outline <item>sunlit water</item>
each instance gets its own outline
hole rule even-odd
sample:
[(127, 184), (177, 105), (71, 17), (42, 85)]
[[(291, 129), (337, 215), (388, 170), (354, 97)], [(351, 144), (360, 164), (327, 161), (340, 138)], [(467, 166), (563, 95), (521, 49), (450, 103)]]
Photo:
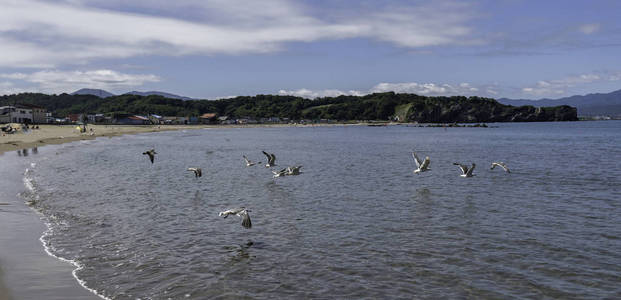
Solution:
[[(39, 155), (27, 157), (36, 163), (25, 172), (25, 181), (33, 192), (23, 195), (42, 214), (50, 229), (42, 239), (50, 252), (79, 265), (76, 276), (97, 293), (110, 299), (303, 298), (436, 298), (583, 297), (596, 298), (621, 297), (621, 122), (596, 122), (500, 124), (498, 128), (422, 128), (401, 126), (367, 127), (264, 128), (193, 130), (99, 139), (39, 149)], [(260, 150), (276, 153), (278, 166), (302, 164), (303, 175), (272, 179), (271, 171), (262, 166), (246, 167), (241, 155), (266, 162)], [(243, 228), (239, 217), (220, 218), (218, 211), (242, 205), (251, 209), (252, 229)], [(431, 158), (431, 171), (416, 175), (410, 150)], [(463, 179), (453, 162), (476, 163), (475, 177)], [(500, 169), (488, 170), (491, 161), (506, 161), (513, 173), (507, 174)], [(152, 147), (159, 153), (153, 165), (140, 153)], [(186, 167), (202, 167), (204, 177), (197, 179)]]

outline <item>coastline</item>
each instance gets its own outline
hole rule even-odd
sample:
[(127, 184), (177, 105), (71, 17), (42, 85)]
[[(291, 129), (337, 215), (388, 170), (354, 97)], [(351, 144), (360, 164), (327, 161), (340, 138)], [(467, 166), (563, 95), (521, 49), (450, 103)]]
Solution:
[[(4, 192), (0, 197), (0, 229), (0, 300), (27, 299), (102, 299), (100, 297), (80, 284), (73, 275), (76, 265), (49, 254), (39, 240), (48, 228), (38, 214), (25, 204), (19, 194), (26, 189), (22, 181), (23, 170), (28, 167), (27, 149), (31, 149), (33, 154), (38, 153), (38, 147), (68, 143), (83, 140), (91, 140), (96, 138), (157, 132), (199, 129), (220, 129), (274, 127), (303, 127), (367, 125), (367, 123), (331, 123), (329, 124), (262, 124), (240, 125), (167, 125), (159, 127), (155, 125), (88, 125), (88, 129), (93, 128), (93, 134), (88, 130), (86, 134), (80, 134), (75, 125), (39, 125), (39, 129), (32, 130), (22, 133), (0, 136), (0, 161), (3, 167), (0, 171), (0, 189)], [(11, 151), (17, 151), (17, 157), (8, 157)]]
[(39, 238), (48, 230), (47, 226), (33, 209), (24, 204), (25, 199), (20, 195), (28, 190), (24, 183), (24, 170), (31, 167), (35, 155), (27, 157), (8, 155), (0, 155), (0, 164), (2, 168), (0, 172), (0, 188), (3, 192), (0, 196), (0, 246), (0, 300), (41, 299), (101, 299), (82, 287), (72, 275), (74, 266), (53, 257), (47, 254)]
[[(100, 137), (110, 137), (130, 134), (134, 134), (158, 132), (183, 130), (204, 129), (256, 128), (265, 127), (306, 127), (329, 126), (365, 126), (373, 123), (339, 123), (305, 124), (259, 124), (237, 125), (163, 125), (159, 127), (156, 125), (88, 125), (88, 129), (86, 133), (81, 133), (76, 129), (77, 125), (39, 125), (39, 129), (30, 130), (25, 133), (8, 134), (4, 136), (0, 135), (0, 155), (6, 152), (20, 150), (30, 148), (36, 148), (48, 145), (60, 144), (83, 140), (90, 140)], [(89, 130), (93, 129), (92, 136)]]

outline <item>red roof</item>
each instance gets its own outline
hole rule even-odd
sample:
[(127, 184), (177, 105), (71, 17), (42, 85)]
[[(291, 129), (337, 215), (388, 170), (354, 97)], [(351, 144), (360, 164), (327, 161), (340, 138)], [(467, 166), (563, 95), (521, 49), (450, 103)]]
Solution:
[(201, 114), (200, 118), (208, 119), (216, 117), (218, 115), (215, 113), (206, 113), (202, 115)]

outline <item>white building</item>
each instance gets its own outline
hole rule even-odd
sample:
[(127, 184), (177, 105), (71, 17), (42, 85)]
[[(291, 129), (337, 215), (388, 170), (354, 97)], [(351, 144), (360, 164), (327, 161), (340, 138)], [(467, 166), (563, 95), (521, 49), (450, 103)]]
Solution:
[(4, 106), (0, 108), (0, 116), (1, 114), (0, 122), (7, 123), (32, 123), (32, 110), (27, 108), (18, 107), (10, 106)]
[(34, 105), (26, 104), (19, 104), (15, 106), (4, 106), (0, 107), (0, 123), (46, 123), (47, 121), (45, 108)]

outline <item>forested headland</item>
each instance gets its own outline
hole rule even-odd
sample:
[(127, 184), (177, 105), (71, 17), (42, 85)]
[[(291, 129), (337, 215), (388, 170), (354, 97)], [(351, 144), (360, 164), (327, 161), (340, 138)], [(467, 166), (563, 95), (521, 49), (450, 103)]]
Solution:
[(578, 121), (576, 108), (568, 106), (545, 107), (523, 106), (518, 107), (502, 104), (491, 98), (456, 96), (446, 97), (434, 97), (388, 92), (371, 94), (363, 96), (343, 96), (318, 98), (313, 100), (292, 96), (270, 95), (242, 96), (227, 99), (213, 100), (181, 100), (156, 96), (122, 95), (102, 98), (92, 95), (72, 95), (68, 94), (50, 95), (38, 93), (26, 93), (0, 96), (0, 106), (11, 105), (15, 103), (32, 104), (44, 107), (58, 117), (74, 114), (89, 113), (111, 116), (125, 114), (136, 114), (140, 115), (155, 114), (166, 116), (196, 116), (206, 113), (214, 113), (232, 118), (288, 118), (292, 120), (308, 120), (327, 119), (343, 121), (356, 120), (390, 120), (404, 122), (441, 123), (466, 122), (519, 122), (542, 121)]

